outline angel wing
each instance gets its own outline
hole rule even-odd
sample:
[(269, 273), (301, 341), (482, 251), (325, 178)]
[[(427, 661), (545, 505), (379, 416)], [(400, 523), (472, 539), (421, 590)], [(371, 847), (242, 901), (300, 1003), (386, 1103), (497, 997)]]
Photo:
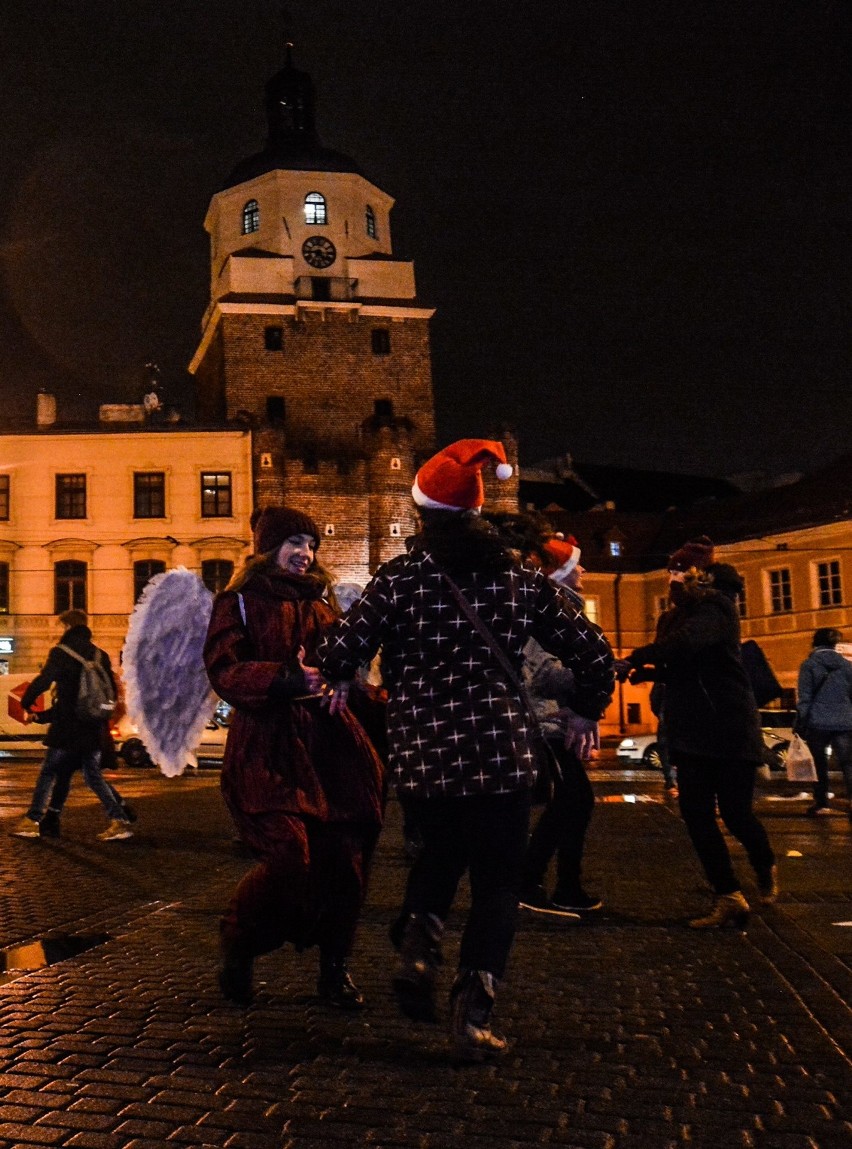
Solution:
[(148, 752), (166, 776), (173, 777), (183, 772), (215, 708), (216, 698), (210, 686), (203, 660), (203, 648), (211, 612), (213, 596), (197, 575), (182, 566), (151, 578), (131, 615), (121, 659), (128, 714), (137, 727)]

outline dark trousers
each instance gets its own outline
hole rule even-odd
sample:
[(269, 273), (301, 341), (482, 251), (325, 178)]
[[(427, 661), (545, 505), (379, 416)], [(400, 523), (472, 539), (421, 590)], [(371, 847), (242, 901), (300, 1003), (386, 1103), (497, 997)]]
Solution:
[(464, 872), (469, 871), (471, 906), (462, 937), (459, 960), (460, 968), (485, 970), (499, 978), (503, 977), (517, 925), (519, 892), (530, 819), (530, 790), (505, 794), (410, 800), (410, 808), (423, 840), (423, 850), (411, 868), (405, 899), (405, 913), (430, 914), (445, 922)]
[(563, 777), (555, 779), (552, 797), (543, 810), (530, 838), (524, 866), (523, 886), (533, 886), (542, 884), (551, 859), (556, 853), (557, 863), (556, 891), (564, 895), (580, 892), (581, 886), (581, 867), (586, 834), (594, 809), (594, 794), (584, 766), (574, 753), (565, 749), (561, 739), (550, 739), (550, 744), (560, 766)]
[(817, 777), (814, 787), (814, 801), (819, 806), (829, 806), (829, 786), (827, 748), (831, 746), (833, 758), (843, 772), (848, 798), (852, 801), (852, 731), (833, 731), (809, 729), (805, 736), (805, 740), (813, 756)]
[(743, 846), (757, 875), (767, 874), (775, 860), (765, 829), (752, 810), (756, 763), (701, 757), (677, 752), (676, 760), (678, 770), (679, 804), (682, 816), (704, 872), (715, 893), (719, 895), (729, 894), (741, 889), (735, 876), (726, 842), (717, 821), (716, 810), (729, 831)]
[(292, 941), (299, 950), (317, 944), (324, 959), (345, 960), (351, 951), (368, 881), (370, 864), (379, 828), (340, 823), (323, 823), (282, 812), (263, 815), (234, 817), (243, 840), (261, 860), (241, 880), (220, 925), (223, 947), (258, 956)]

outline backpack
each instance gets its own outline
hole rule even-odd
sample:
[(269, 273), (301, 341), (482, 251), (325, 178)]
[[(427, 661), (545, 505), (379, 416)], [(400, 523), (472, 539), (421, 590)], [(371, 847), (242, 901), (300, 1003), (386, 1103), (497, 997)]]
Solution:
[(76, 714), (79, 719), (86, 721), (103, 721), (111, 718), (116, 708), (115, 690), (109, 674), (101, 661), (100, 652), (96, 647), (93, 661), (88, 660), (64, 644), (59, 644), (58, 648), (82, 664), (76, 706)]
[(782, 688), (771, 667), (761, 647), (753, 640), (748, 640), (742, 643), (741, 650), (743, 664), (754, 694), (758, 708), (766, 706), (769, 702), (779, 697), (782, 693)]

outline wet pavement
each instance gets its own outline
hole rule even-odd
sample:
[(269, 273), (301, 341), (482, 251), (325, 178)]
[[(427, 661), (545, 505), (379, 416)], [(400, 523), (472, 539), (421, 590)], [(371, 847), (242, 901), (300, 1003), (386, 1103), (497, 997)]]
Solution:
[[(758, 805), (780, 859), (782, 894), (776, 906), (755, 910), (747, 930), (696, 934), (682, 924), (710, 901), (673, 803), (665, 801), (658, 773), (597, 770), (592, 774), (598, 799), (587, 852), (586, 883), (607, 906), (577, 927), (525, 916), (493, 1022), (511, 1041), (510, 1054), (497, 1065), (452, 1067), (443, 1026), (408, 1023), (397, 1015), (388, 983), (393, 958), (386, 935), (406, 879), (398, 807), (392, 802), (352, 967), (370, 1008), (356, 1016), (333, 1013), (315, 1000), (316, 954), (282, 951), (258, 961), (256, 1003), (244, 1012), (221, 1001), (215, 981), (217, 915), (248, 861), (237, 854), (213, 770), (169, 780), (147, 770), (110, 776), (140, 814), (133, 839), (107, 844), (95, 840), (106, 821), (77, 779), (59, 841), (18, 839), (7, 834), (30, 797), (35, 765), (3, 762), (0, 766), (0, 949), (0, 1146), (72, 1146), (90, 1149), (223, 1146), (233, 1149), (308, 1149), (355, 1145), (455, 1149), (544, 1145), (597, 1149), (754, 1146), (760, 1149), (834, 1149), (852, 1142), (852, 826), (839, 801), (833, 818), (805, 819), (806, 800), (778, 781), (761, 790)], [(448, 924), (443, 990), (450, 988), (461, 923), (458, 911)], [(755, 887), (738, 846), (733, 849), (748, 897)]]

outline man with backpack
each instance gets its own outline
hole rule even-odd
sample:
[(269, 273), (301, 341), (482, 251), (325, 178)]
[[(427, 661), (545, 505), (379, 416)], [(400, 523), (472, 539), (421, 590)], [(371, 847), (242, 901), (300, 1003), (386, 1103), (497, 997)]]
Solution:
[[(44, 667), (27, 689), (22, 698), (22, 708), (32, 718), (50, 723), (45, 740), (47, 751), (28, 810), (11, 832), (18, 837), (59, 836), (60, 795), (63, 802), (71, 773), (80, 765), (86, 783), (100, 800), (109, 818), (109, 826), (97, 837), (104, 842), (132, 837), (130, 826), (133, 816), (117, 792), (106, 782), (101, 771), (101, 748), (106, 724), (114, 709), (117, 692), (108, 654), (93, 644), (86, 613), (72, 609), (59, 615), (59, 622), (66, 628), (59, 643), (51, 649)], [(40, 716), (31, 710), (39, 696), (53, 686), (53, 705)]]

